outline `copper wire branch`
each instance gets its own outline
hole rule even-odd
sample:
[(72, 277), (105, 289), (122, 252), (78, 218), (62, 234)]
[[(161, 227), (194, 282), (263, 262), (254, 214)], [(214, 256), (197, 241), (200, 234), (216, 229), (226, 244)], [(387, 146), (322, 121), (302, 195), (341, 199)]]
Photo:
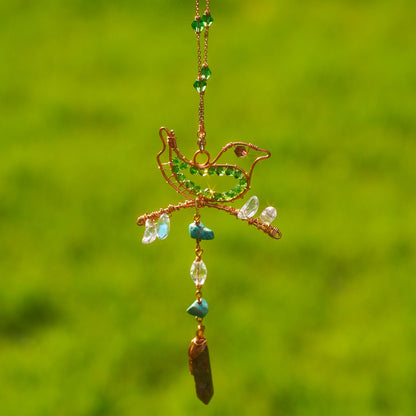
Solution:
[(146, 221), (149, 219), (153, 221), (159, 218), (162, 214), (166, 214), (170, 215), (174, 212), (182, 209), (195, 207), (197, 202), (198, 208), (208, 207), (209, 208), (215, 208), (229, 213), (239, 219), (246, 222), (250, 225), (254, 225), (258, 229), (264, 232), (274, 239), (280, 239), (282, 236), (280, 230), (276, 227), (264, 223), (258, 219), (250, 218), (244, 219), (238, 218), (239, 209), (218, 204), (208, 202), (204, 199), (200, 199), (198, 202), (191, 200), (180, 203), (174, 206), (170, 204), (167, 208), (161, 209), (150, 214), (145, 214), (139, 217), (137, 221), (137, 225), (141, 226), (145, 225)]

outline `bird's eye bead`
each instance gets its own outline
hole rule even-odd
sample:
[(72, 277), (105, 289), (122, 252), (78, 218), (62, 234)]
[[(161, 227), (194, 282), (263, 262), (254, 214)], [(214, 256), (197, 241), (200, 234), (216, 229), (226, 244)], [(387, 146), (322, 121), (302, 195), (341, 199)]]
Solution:
[(240, 145), (235, 147), (234, 151), (237, 157), (243, 157), (247, 156), (248, 152), (248, 151), (245, 146), (242, 146)]

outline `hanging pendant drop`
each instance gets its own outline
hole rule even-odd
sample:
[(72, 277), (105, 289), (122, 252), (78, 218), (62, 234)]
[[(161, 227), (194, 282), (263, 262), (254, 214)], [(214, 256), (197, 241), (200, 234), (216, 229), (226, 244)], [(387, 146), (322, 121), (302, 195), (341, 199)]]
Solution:
[(238, 214), (238, 218), (241, 219), (247, 219), (253, 217), (256, 213), (259, 207), (259, 201), (257, 196), (253, 196), (247, 201), (239, 211)]
[(157, 228), (157, 237), (162, 240), (167, 238), (169, 234), (170, 230), (170, 220), (169, 215), (165, 214), (162, 214), (159, 219), (157, 223), (156, 230)]
[(150, 244), (155, 241), (157, 237), (157, 233), (156, 226), (152, 220), (148, 219), (149, 220), (146, 220), (144, 236), (143, 235), (142, 242), (144, 244)]
[(188, 351), (189, 355), (190, 373), (194, 376), (196, 392), (197, 396), (203, 403), (208, 404), (213, 395), (213, 385), (207, 341), (205, 338), (201, 338), (195, 337), (191, 342)]

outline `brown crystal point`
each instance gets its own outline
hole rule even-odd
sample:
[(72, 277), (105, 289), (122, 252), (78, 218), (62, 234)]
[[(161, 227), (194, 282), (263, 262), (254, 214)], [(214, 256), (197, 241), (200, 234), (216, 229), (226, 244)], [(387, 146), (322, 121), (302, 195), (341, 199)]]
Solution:
[(194, 377), (197, 396), (203, 403), (208, 404), (213, 395), (213, 387), (211, 370), (207, 342), (205, 338), (194, 338), (191, 342), (189, 349), (190, 365), (190, 372)]

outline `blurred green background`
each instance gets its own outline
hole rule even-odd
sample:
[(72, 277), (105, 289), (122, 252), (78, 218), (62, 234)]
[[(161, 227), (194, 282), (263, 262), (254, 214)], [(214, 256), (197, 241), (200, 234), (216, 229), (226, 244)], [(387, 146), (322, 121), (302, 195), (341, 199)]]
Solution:
[(257, 166), (250, 195), (258, 195), (262, 207), (276, 205), (283, 239), (278, 241), (216, 210), (203, 210), (203, 222), (216, 232), (215, 241), (204, 244), (208, 278), (203, 292), (211, 307), (206, 321), (216, 394), (207, 408), (196, 399), (187, 361), (187, 346), (195, 331), (195, 321), (184, 312), (195, 296), (189, 273), (195, 243), (186, 235), (192, 211), (175, 213), (169, 238), (144, 247), (141, 243), (143, 229), (135, 225), (137, 216), (182, 200), (162, 179), (154, 158), (161, 145), (157, 130), (163, 125), (175, 129), (186, 156), (195, 150), (198, 97), (192, 87), (196, 72), (195, 40), (190, 25), (194, 15), (193, 1), (73, 0), (0, 0), (0, 414), (9, 416), (190, 415), (372, 415), (416, 415), (416, 285), (415, 280), (416, 182), (416, 55), (415, 2), (411, 0), (323, 1), (226, 0), (212, 1), (213, 24), (211, 32), (209, 61), (213, 74), (206, 93), (208, 148), (214, 155), (229, 140), (245, 140), (270, 150), (273, 158)]

